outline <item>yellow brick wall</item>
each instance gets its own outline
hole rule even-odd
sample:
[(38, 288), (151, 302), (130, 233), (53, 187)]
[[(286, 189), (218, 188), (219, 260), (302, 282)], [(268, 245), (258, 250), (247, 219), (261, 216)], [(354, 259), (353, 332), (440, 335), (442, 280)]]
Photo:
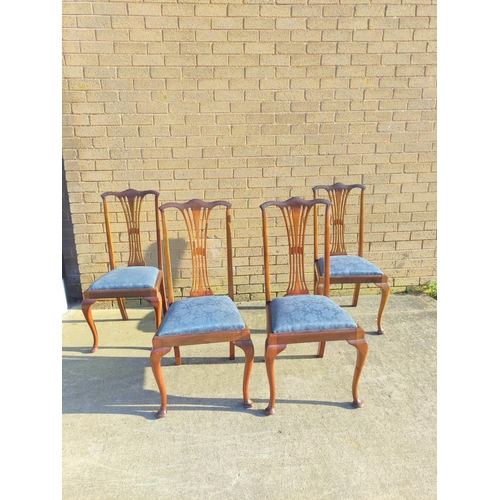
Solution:
[[(388, 274), (394, 293), (436, 279), (436, 0), (271, 0), (63, 1), (63, 158), (81, 282), (83, 290), (106, 269), (107, 256), (100, 193), (110, 190), (155, 189), (161, 192), (161, 201), (185, 201), (197, 197), (209, 200), (224, 199), (233, 202), (234, 263), (237, 300), (262, 300), (264, 287), (260, 203), (269, 200), (283, 200), (295, 195), (311, 199), (313, 185), (340, 182), (366, 184), (365, 255)], [(181, 269), (174, 285), (182, 293), (190, 280)], [(279, 247), (276, 252), (279, 274), (287, 270)], [(187, 263), (181, 243), (177, 253), (181, 268)]]

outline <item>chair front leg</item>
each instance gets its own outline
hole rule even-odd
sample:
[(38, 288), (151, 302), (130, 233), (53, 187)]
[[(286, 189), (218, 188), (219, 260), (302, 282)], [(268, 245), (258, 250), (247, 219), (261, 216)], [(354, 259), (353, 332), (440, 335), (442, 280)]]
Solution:
[(245, 356), (245, 364), (243, 380), (243, 404), (245, 408), (249, 408), (253, 406), (254, 402), (250, 399), (249, 392), (249, 386), (250, 376), (252, 371), (254, 359), (254, 347), (253, 343), (251, 339), (247, 340), (239, 340), (234, 342), (234, 344), (241, 348), (244, 352)]
[(150, 355), (150, 364), (160, 393), (161, 401), (160, 409), (156, 412), (156, 418), (162, 418), (166, 416), (167, 410), (167, 398), (166, 389), (162, 373), (161, 365), (161, 361), (164, 355), (166, 355), (173, 347), (158, 347), (152, 349)]
[(381, 300), (378, 313), (377, 325), (378, 329), (378, 334), (384, 334), (385, 331), (382, 327), (382, 316), (384, 312), (390, 293), (390, 287), (388, 283), (375, 283), (381, 290)]
[(270, 389), (270, 397), (268, 405), (264, 411), (267, 415), (271, 415), (275, 414), (276, 389), (276, 385), (274, 369), (274, 362), (278, 354), (286, 348), (286, 344), (270, 345), (269, 344), (267, 339), (266, 341), (265, 360)]
[(98, 335), (91, 310), (92, 305), (96, 302), (97, 299), (83, 299), (81, 306), (82, 311), (87, 322), (91, 330), (94, 339), (93, 346), (89, 352), (94, 353), (98, 348)]
[(358, 386), (360, 377), (367, 357), (368, 349), (368, 345), (365, 339), (359, 339), (355, 340), (347, 340), (348, 343), (353, 346), (357, 349), (357, 355), (356, 366), (354, 372), (352, 384), (353, 406), (359, 408), (363, 406), (364, 402), (359, 399)]
[(155, 312), (156, 328), (157, 331), (161, 323), (162, 315), (162, 300), (161, 295), (159, 292), (154, 296), (148, 297), (144, 297), (144, 301), (145, 300), (151, 304), (154, 309)]

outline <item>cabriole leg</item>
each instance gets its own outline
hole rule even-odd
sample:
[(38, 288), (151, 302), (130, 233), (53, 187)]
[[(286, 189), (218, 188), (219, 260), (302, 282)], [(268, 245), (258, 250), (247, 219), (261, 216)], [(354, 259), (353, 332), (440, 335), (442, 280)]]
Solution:
[(378, 329), (378, 334), (382, 334), (386, 332), (382, 327), (382, 318), (390, 293), (390, 287), (388, 283), (379, 283), (375, 284), (381, 289), (381, 300), (378, 313), (377, 325)]
[(157, 331), (161, 323), (162, 315), (162, 311), (161, 307), (162, 301), (161, 296), (158, 292), (157, 296), (148, 297), (144, 297), (145, 300), (151, 304), (154, 309), (155, 313), (156, 327)]
[(90, 351), (92, 353), (98, 350), (98, 336), (93, 317), (91, 310), (92, 305), (96, 302), (97, 299), (83, 299), (81, 306), (82, 311), (87, 322), (91, 330), (94, 339), (93, 346)]
[(245, 408), (249, 408), (253, 406), (253, 402), (250, 398), (249, 393), (249, 386), (250, 376), (252, 371), (254, 359), (254, 346), (252, 340), (239, 340), (234, 342), (234, 344), (241, 348), (244, 352), (245, 356), (245, 364), (243, 380), (243, 404)]
[(286, 348), (286, 344), (273, 345), (269, 345), (267, 339), (266, 341), (265, 360), (270, 389), (270, 396), (269, 403), (264, 412), (268, 415), (273, 415), (275, 412), (276, 390), (276, 386), (274, 368), (274, 362), (278, 354)]
[(359, 339), (355, 340), (350, 340), (346, 341), (357, 349), (357, 356), (356, 365), (353, 377), (352, 388), (353, 401), (352, 403), (354, 407), (359, 408), (363, 406), (364, 402), (359, 399), (358, 386), (360, 378), (366, 359), (368, 351), (368, 345), (364, 339)]
[(169, 347), (160, 347), (151, 349), (150, 358), (150, 364), (160, 393), (161, 401), (160, 409), (156, 412), (156, 418), (162, 418), (166, 416), (167, 410), (167, 398), (166, 389), (162, 373), (161, 364), (161, 359), (173, 348)]

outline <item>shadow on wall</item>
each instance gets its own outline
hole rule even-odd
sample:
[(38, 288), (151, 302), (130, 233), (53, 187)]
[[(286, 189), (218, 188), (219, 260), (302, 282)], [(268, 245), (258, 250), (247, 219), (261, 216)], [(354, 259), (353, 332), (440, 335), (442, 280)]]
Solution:
[[(189, 296), (192, 285), (192, 268), (191, 255), (188, 240), (181, 238), (169, 238), (169, 242), (172, 273), (172, 279), (175, 299)], [(223, 294), (227, 293), (227, 287), (226, 250), (225, 241), (217, 237), (213, 237), (207, 239), (207, 255), (210, 272), (209, 278), (211, 287), (215, 294)], [(147, 264), (156, 265), (157, 260), (156, 251), (156, 246), (153, 244), (148, 247), (146, 260)], [(165, 283), (167, 283), (167, 271), (165, 257), (163, 261)]]
[[(190, 270), (181, 264), (188, 256), (188, 243), (186, 240), (178, 238), (170, 238), (169, 242), (172, 271), (172, 277), (174, 292), (177, 298), (181, 296), (183, 285), (186, 283), (185, 270)], [(152, 243), (145, 249), (145, 259), (147, 265), (157, 266), (157, 250), (156, 243)], [(167, 272), (165, 258), (163, 249), (163, 264), (164, 278), (165, 286), (167, 283)], [(181, 290), (178, 294), (176, 290), (180, 288)]]
[(81, 301), (82, 297), (81, 281), (77, 258), (75, 238), (71, 216), (64, 165), (64, 160), (62, 160), (62, 276), (66, 298), (69, 303)]

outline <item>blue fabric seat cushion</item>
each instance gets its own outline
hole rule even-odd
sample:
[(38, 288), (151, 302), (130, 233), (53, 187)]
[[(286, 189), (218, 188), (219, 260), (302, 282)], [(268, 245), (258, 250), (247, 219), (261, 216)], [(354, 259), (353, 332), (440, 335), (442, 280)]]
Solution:
[(332, 330), (357, 327), (356, 322), (339, 306), (329, 298), (322, 295), (292, 295), (273, 299), (271, 303), (272, 333), (288, 333), (306, 331)]
[[(369, 275), (383, 275), (383, 272), (376, 266), (367, 260), (358, 256), (342, 255), (330, 256), (330, 276), (346, 276)], [(318, 259), (318, 264), (321, 277), (324, 275), (324, 258)]]
[(237, 330), (245, 329), (245, 323), (236, 306), (232, 300), (227, 296), (217, 296), (213, 296), (191, 297), (172, 302), (157, 332), (157, 336), (163, 336), (185, 334), (198, 334), (200, 333)]
[(158, 268), (150, 266), (131, 266), (129, 267), (117, 268), (110, 271), (95, 281), (88, 289), (93, 291), (123, 289), (146, 288), (154, 288), (159, 272)]

